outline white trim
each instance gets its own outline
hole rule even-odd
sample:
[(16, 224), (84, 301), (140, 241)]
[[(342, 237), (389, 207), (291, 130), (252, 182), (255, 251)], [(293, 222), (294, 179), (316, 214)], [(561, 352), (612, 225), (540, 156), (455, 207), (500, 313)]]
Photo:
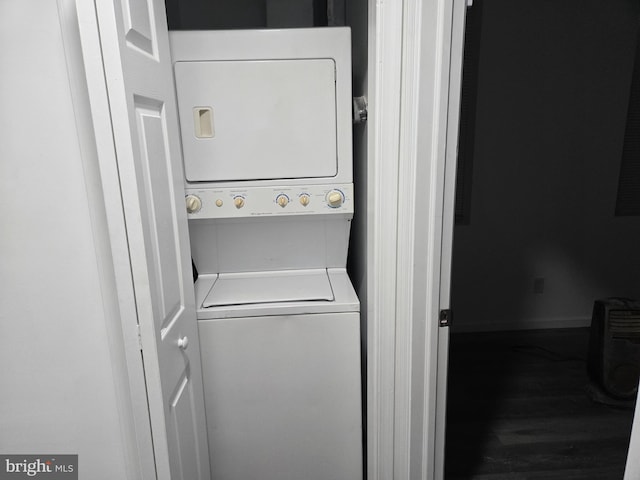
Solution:
[[(465, 24), (467, 5), (466, 0), (453, 0), (453, 4), (449, 61), (448, 110), (447, 114), (443, 209), (439, 309), (450, 309), (450, 295), (454, 221), (455, 217), (455, 195), (462, 80)], [(449, 328), (438, 328), (437, 376), (436, 381), (436, 407), (434, 466), (434, 479), (444, 479), (445, 440), (449, 345)]]
[(414, 329), (414, 321), (413, 317), (415, 277), (414, 267), (415, 253), (414, 249), (417, 187), (416, 182), (418, 158), (415, 146), (418, 136), (418, 110), (416, 106), (419, 100), (420, 84), (420, 23), (422, 2), (405, 2), (403, 21), (402, 79), (398, 185), (398, 248), (396, 266), (396, 331), (395, 380), (394, 480), (408, 480), (412, 478), (411, 457), (411, 435), (413, 415), (412, 408), (412, 343), (414, 331), (419, 333), (423, 328)]
[(445, 471), (445, 448), (447, 391), (448, 373), (449, 341), (449, 328), (442, 328), (438, 338), (437, 376), (436, 381), (436, 404), (435, 408), (436, 414), (434, 450), (434, 473), (433, 478), (436, 480), (443, 480)]
[(448, 107), (446, 139), (443, 216), (442, 261), (440, 295), (441, 308), (450, 308), (451, 268), (455, 211), (455, 193), (460, 112), (464, 42), (464, 37), (466, 13), (466, 0), (453, 0), (453, 9), (451, 33), (451, 44), (449, 68)]
[(624, 474), (624, 480), (637, 480), (640, 476), (640, 457), (637, 453), (640, 449), (640, 401), (636, 401), (635, 413), (632, 428), (630, 442)]
[(577, 328), (590, 326), (591, 322), (591, 317), (557, 317), (553, 318), (535, 318), (523, 319), (515, 321), (506, 321), (486, 322), (463, 324), (454, 324), (454, 333), (473, 332), (510, 331), (545, 329), (564, 328)]
[(415, 394), (421, 400), (415, 408), (422, 407), (421, 426), (422, 444), (416, 447), (421, 447), (421, 478), (435, 479), (437, 361), (438, 357), (439, 313), (442, 237), (442, 220), (444, 196), (444, 175), (446, 144), (446, 126), (448, 110), (449, 64), (452, 6), (451, 2), (438, 0), (437, 4), (423, 11), (421, 28), (423, 33), (421, 40), (421, 87), (427, 95), (420, 99), (418, 115), (420, 130), (432, 128), (430, 137), (423, 134), (416, 143), (417, 154), (422, 157), (425, 164), (416, 176), (419, 183), (427, 186), (428, 195), (415, 197), (419, 214), (414, 221), (424, 223), (421, 237), (416, 238), (416, 244), (427, 243), (417, 254), (423, 253), (426, 266), (421, 276), (416, 275), (416, 292), (423, 288), (424, 304), (423, 311), (420, 304), (414, 304), (414, 322), (426, 321), (423, 341), (416, 343), (426, 348), (421, 358), (416, 356), (415, 369), (424, 376), (421, 392), (416, 387)]
[(393, 478), (394, 452), (394, 397), (396, 252), (398, 168), (397, 164), (399, 135), (400, 93), (402, 37), (402, 2), (384, 2), (380, 0), (369, 0), (369, 93), (370, 99), (368, 148), (367, 223), (367, 288), (369, 301), (367, 307), (367, 462), (368, 480), (385, 480)]
[(440, 308), (441, 273), (447, 120), (449, 109), (449, 75), (453, 6), (451, 1), (441, 0), (426, 3), (415, 0), (406, 0), (403, 36), (403, 89), (401, 113), (400, 171), (399, 175), (397, 263), (396, 394), (396, 439), (395, 459), (405, 465), (397, 465), (394, 478), (436, 479), (436, 426), (437, 372), (439, 337), (438, 315)]

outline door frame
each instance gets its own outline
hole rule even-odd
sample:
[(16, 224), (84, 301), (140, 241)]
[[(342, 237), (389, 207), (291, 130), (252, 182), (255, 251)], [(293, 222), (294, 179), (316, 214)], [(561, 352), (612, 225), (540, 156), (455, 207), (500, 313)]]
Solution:
[[(455, 214), (455, 198), (459, 131), (464, 55), (464, 42), (467, 10), (470, 6), (466, 0), (454, 0), (452, 14), (451, 39), (451, 48), (449, 56), (449, 95), (447, 119), (443, 195), (443, 222), (441, 250), (440, 293), (440, 309), (451, 309), (451, 276)], [(438, 346), (436, 392), (435, 455), (434, 464), (436, 480), (444, 478), (446, 415), (450, 327), (438, 329)]]
[(466, 0), (410, 0), (383, 3), (370, 0), (370, 20), (369, 90), (370, 94), (368, 206), (368, 273), (367, 290), (370, 301), (367, 307), (368, 337), (368, 429), (368, 479), (441, 479), (443, 474), (448, 328), (439, 328), (439, 311), (449, 306), (448, 290), (453, 220), (453, 193), (457, 144), (457, 127)]
[[(440, 309), (449, 309), (453, 237), (456, 166), (466, 9), (472, 6), (472, 0), (434, 0), (427, 2), (403, 0), (402, 44), (375, 48), (374, 65), (383, 64), (394, 53), (402, 53), (401, 96), (399, 106), (398, 175), (382, 179), (381, 186), (370, 195), (378, 196), (392, 190), (397, 201), (396, 222), (396, 264), (395, 289), (392, 293), (379, 290), (369, 295), (386, 297), (383, 303), (395, 301), (395, 355), (390, 354), (391, 349), (379, 351), (370, 375), (381, 377), (382, 372), (376, 365), (395, 362), (395, 376), (390, 384), (395, 393), (395, 419), (392, 456), (376, 456), (368, 461), (382, 464), (378, 471), (391, 470), (393, 480), (440, 480), (444, 478), (444, 462), (449, 329), (437, 326)], [(640, 400), (636, 405), (623, 480), (632, 480), (640, 475), (640, 457), (632, 454), (640, 449)], [(392, 252), (389, 245), (383, 245), (379, 234), (372, 239), (373, 259)], [(392, 132), (393, 118), (386, 118), (382, 125), (375, 124), (373, 139)], [(384, 88), (376, 84), (376, 91), (390, 103), (394, 98), (393, 83), (387, 82)], [(379, 30), (401, 28), (396, 19), (379, 24)], [(374, 161), (378, 164), (386, 159), (375, 151)], [(369, 475), (371, 480), (386, 477)], [(374, 321), (380, 322), (382, 318), (373, 316)], [(375, 76), (377, 83), (385, 77)]]

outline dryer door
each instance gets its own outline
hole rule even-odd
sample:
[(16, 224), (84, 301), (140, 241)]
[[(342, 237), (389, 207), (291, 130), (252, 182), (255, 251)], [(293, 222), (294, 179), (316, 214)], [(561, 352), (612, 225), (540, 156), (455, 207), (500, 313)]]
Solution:
[(198, 182), (333, 177), (337, 174), (336, 91), (335, 60), (328, 58), (313, 58), (292, 60), (221, 61), (175, 62), (175, 76), (187, 181)]

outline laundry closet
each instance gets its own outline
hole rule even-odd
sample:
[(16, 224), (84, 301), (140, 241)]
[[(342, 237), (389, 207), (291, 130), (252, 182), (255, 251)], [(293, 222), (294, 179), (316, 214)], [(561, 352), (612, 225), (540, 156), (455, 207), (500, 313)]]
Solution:
[(174, 31), (170, 35), (185, 171), (185, 205), (188, 215), (191, 253), (196, 274), (195, 291), (211, 472), (213, 479), (362, 478), (362, 419), (359, 303), (345, 269), (355, 200), (352, 179), (352, 108), (349, 28), (338, 27), (317, 29)]
[[(169, 32), (185, 178), (185, 196), (193, 269), (211, 479), (363, 478), (361, 317), (359, 302), (346, 270), (352, 219), (356, 210), (353, 179), (351, 29), (327, 24), (345, 24), (346, 6), (295, 2), (252, 2), (239, 8), (231, 2), (203, 4), (181, 2), (168, 9), (169, 23), (178, 23), (178, 28)], [(225, 14), (235, 9), (234, 18)]]

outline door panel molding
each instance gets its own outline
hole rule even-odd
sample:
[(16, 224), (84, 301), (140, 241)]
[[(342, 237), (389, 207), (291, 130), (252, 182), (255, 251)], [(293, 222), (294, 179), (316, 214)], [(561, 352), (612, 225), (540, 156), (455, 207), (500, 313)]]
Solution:
[[(178, 456), (180, 464), (180, 470), (186, 480), (193, 478), (205, 478), (200, 468), (201, 463), (197, 446), (198, 439), (195, 435), (178, 438), (181, 432), (185, 431), (184, 423), (194, 422), (196, 409), (194, 398), (193, 384), (188, 377), (190, 373), (188, 369), (183, 378), (180, 380), (178, 390), (170, 401), (171, 409), (172, 427), (171, 434), (176, 437), (178, 446)], [(187, 427), (187, 431), (197, 432), (197, 425), (194, 424)]]
[[(165, 147), (167, 140), (166, 122), (163, 117), (163, 104), (159, 101), (152, 107), (146, 106), (154, 100), (134, 96), (134, 107), (138, 128), (143, 182), (145, 188), (141, 195), (140, 201), (147, 211), (143, 217), (148, 219), (147, 226), (147, 234), (151, 241), (152, 249), (146, 255), (152, 271), (152, 294), (155, 298), (154, 304), (160, 306), (160, 311), (155, 312), (155, 321), (159, 323), (164, 335), (169, 331), (176, 318), (183, 310), (184, 302), (180, 280), (182, 268), (180, 260), (180, 247), (172, 233), (178, 228), (174, 221), (169, 225), (158, 220), (157, 212), (173, 211), (175, 195), (168, 180), (170, 173), (170, 158)], [(156, 188), (167, 182), (164, 189)]]
[(154, 60), (158, 61), (157, 50), (157, 39), (155, 34), (156, 28), (154, 17), (154, 8), (153, 3), (147, 0), (141, 1), (123, 0), (122, 7), (122, 17), (124, 26), (126, 43), (129, 47), (147, 55)]

